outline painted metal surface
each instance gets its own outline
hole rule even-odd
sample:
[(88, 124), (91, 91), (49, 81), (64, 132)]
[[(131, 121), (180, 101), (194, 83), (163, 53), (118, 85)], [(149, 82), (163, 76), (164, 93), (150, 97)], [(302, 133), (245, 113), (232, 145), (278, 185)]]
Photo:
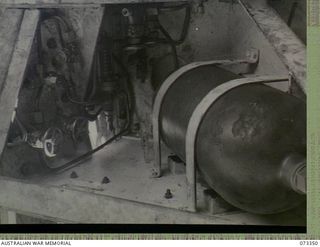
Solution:
[[(7, 208), (21, 212), (32, 212), (36, 215), (41, 215), (53, 218), (57, 221), (64, 221), (78, 223), (123, 223), (127, 224), (132, 223), (154, 223), (158, 224), (162, 223), (171, 224), (244, 224), (250, 222), (253, 224), (258, 224), (264, 222), (262, 217), (255, 218), (245, 213), (237, 213), (224, 215), (210, 216), (197, 213), (198, 214), (172, 209), (166, 208), (104, 196), (98, 196), (91, 193), (45, 186), (10, 180), (1, 177), (0, 184), (1, 188), (0, 193), (0, 204)], [(283, 219), (273, 221), (270, 219), (265, 221), (267, 225), (283, 223)], [(298, 223), (291, 220), (290, 226)], [(30, 198), (30, 191), (34, 192), (32, 198)], [(11, 191), (11, 196), (8, 196), (7, 190)], [(286, 215), (285, 217), (290, 220)]]
[(117, 4), (148, 3), (171, 2), (176, 2), (176, 0), (0, 0), (0, 6), (11, 8), (57, 8), (80, 7), (97, 7), (103, 4)]
[[(41, 8), (42, 7), (59, 7), (64, 6), (62, 7), (69, 6), (71, 7), (76, 5), (73, 4), (72, 2), (74, 1), (70, 1), (70, 3), (66, 3), (69, 1), (45, 1), (43, 2), (47, 2), (48, 5), (44, 4), (38, 5), (20, 5), (20, 7), (28, 7), (26, 8), (32, 7), (32, 6)], [(77, 1), (77, 3), (79, 3), (83, 2), (82, 5), (83, 3), (82, 7), (85, 6), (92, 6), (90, 2), (89, 4), (89, 1), (87, 1), (88, 5), (86, 5), (85, 1)], [(10, 4), (12, 3), (13, 5), (11, 6), (19, 6), (14, 4), (20, 1), (13, 2), (15, 1), (6, 1)], [(130, 3), (143, 2), (147, 2), (145, 1), (136, 1), (132, 0), (134, 1), (130, 1)], [(119, 3), (127, 2), (129, 1), (119, 1)], [(0, 4), (4, 2), (6, 2), (0, 0)], [(28, 188), (32, 189), (34, 187), (28, 187)], [(82, 6), (81, 5), (81, 4), (77, 5), (75, 6)], [(105, 1), (100, 1), (103, 2), (107, 2), (107, 0)], [(91, 2), (95, 2), (94, 5), (96, 2), (96, 0)], [(116, 1), (112, 1), (113, 4)], [(157, 2), (155, 1), (157, 0), (153, 1), (151, 2)], [(33, 2), (31, 1), (30, 1), (28, 2)], [(39, 190), (41, 189), (39, 188), (38, 188)], [(34, 2), (36, 2), (35, 0)], [(38, 0), (37, 2), (39, 2)], [(111, 3), (111, 0), (110, 1)], [(56, 3), (58, 4), (55, 4)]]
[(91, 6), (92, 7), (86, 7), (71, 9), (66, 8), (61, 10), (65, 15), (68, 21), (70, 21), (73, 29), (76, 33), (77, 37), (79, 40), (81, 55), (81, 67), (76, 70), (78, 73), (76, 84), (79, 92), (82, 92), (82, 99), (86, 95), (84, 95), (90, 82), (91, 71), (94, 57), (94, 53), (96, 48), (98, 38), (102, 23), (103, 17), (105, 12), (105, 8), (103, 7), (96, 8)]
[(288, 78), (266, 77), (258, 77), (254, 78), (242, 78), (229, 81), (218, 86), (208, 93), (198, 105), (195, 109), (191, 117), (187, 128), (186, 141), (186, 167), (188, 202), (188, 208), (193, 211), (197, 211), (196, 174), (196, 141), (199, 128), (202, 121), (205, 115), (211, 106), (223, 95), (231, 90), (243, 85), (254, 84), (273, 83), (285, 81), (288, 81)]
[(195, 62), (184, 66), (170, 75), (162, 84), (160, 88), (157, 93), (154, 103), (153, 108), (152, 120), (153, 126), (153, 130), (154, 152), (154, 170), (152, 174), (155, 177), (161, 177), (161, 141), (159, 127), (159, 117), (162, 103), (165, 95), (175, 81), (182, 75), (186, 72), (190, 70), (202, 66), (215, 64), (223, 62), (221, 61), (208, 61), (206, 62)]
[[(151, 166), (143, 161), (142, 151), (139, 145), (139, 141), (123, 138), (100, 152), (91, 160), (87, 160), (81, 165), (66, 172), (39, 177), (26, 181), (0, 177), (0, 205), (7, 209), (23, 214), (38, 217), (43, 217), (58, 222), (93, 223), (120, 223), (189, 224), (250, 224), (255, 225), (259, 224), (274, 225), (305, 225), (305, 220), (302, 216), (296, 217), (297, 211), (279, 215), (263, 216), (253, 215), (239, 210), (221, 214), (211, 215), (201, 208), (201, 212), (193, 213), (185, 211), (181, 207), (186, 206), (186, 185), (185, 174), (173, 175), (167, 172), (159, 179), (150, 178), (148, 172)], [(171, 199), (164, 198), (166, 189), (170, 189), (173, 195)], [(198, 205), (202, 207), (201, 190), (199, 190)], [(73, 171), (77, 173), (78, 178), (71, 179), (70, 175)], [(109, 179), (109, 183), (102, 184), (102, 180), (106, 175)], [(198, 189), (202, 189), (199, 184)]]
[(262, 32), (265, 36), (269, 42), (274, 48), (280, 58), (289, 70), (293, 75), (295, 80), (304, 92), (306, 92), (306, 47), (302, 42), (274, 10), (263, 1), (239, 0), (239, 2), (247, 12), (249, 16), (253, 19), (258, 27)]
[[(211, 105), (206, 95), (216, 86), (218, 91), (223, 89), (222, 83), (226, 83), (225, 87), (234, 86), (243, 82), (254, 83), (256, 78), (240, 79), (229, 83), (225, 82), (239, 78), (239, 76), (213, 66), (208, 65), (187, 71), (173, 82), (165, 93), (160, 110), (159, 124), (160, 134), (165, 144), (177, 155), (187, 163), (187, 172), (190, 203), (188, 209), (195, 210), (195, 179), (194, 162), (187, 158), (189, 154), (193, 160), (197, 156), (197, 163), (202, 175), (212, 189), (216, 190), (222, 197), (232, 204), (242, 209), (257, 213), (275, 213), (282, 210), (287, 210), (304, 199), (282, 184), (276, 178), (281, 168), (282, 159), (294, 151), (305, 156), (305, 105), (303, 101), (282, 92), (263, 85), (251, 85), (233, 90), (215, 104)], [(288, 76), (278, 79), (274, 77), (261, 77), (256, 80), (262, 84), (264, 78), (268, 84), (289, 81)], [(270, 193), (275, 185), (278, 189), (280, 195), (270, 200)], [(256, 194), (252, 188), (259, 188), (264, 192), (263, 196), (254, 198)], [(261, 181), (256, 184), (248, 177), (254, 177)], [(195, 112), (196, 106), (200, 107), (199, 112)], [(208, 104), (201, 105), (201, 99)], [(204, 106), (211, 110), (206, 113)], [(188, 162), (192, 162), (193, 166), (188, 166)], [(193, 113), (195, 118), (190, 122)], [(197, 128), (201, 130), (197, 136)], [(185, 145), (189, 145), (188, 149), (184, 149)], [(197, 146), (197, 153), (193, 149)], [(187, 135), (189, 140), (185, 141)], [(269, 182), (274, 179), (274, 183)], [(260, 200), (264, 201), (259, 204)]]
[[(157, 223), (206, 224), (235, 224), (240, 222), (230, 220), (219, 217), (197, 214), (198, 215), (178, 210), (129, 201), (111, 197), (103, 196), (98, 196), (93, 193), (83, 192), (73, 189), (63, 189), (58, 187), (30, 184), (1, 178), (0, 183), (2, 187), (0, 191), (0, 204), (5, 207), (22, 212), (32, 212), (39, 215), (47, 216), (62, 220), (81, 223)], [(7, 190), (10, 190), (10, 196), (8, 196)], [(32, 191), (32, 200), (30, 197), (30, 191)]]
[(18, 96), (19, 90), (22, 84), (28, 61), (30, 55), (33, 42), (38, 24), (40, 14), (38, 10), (25, 10), (23, 17), (22, 22), (14, 49), (11, 60), (6, 77), (2, 85), (0, 97), (0, 113), (1, 117), (0, 124), (0, 153), (3, 150), (6, 140), (7, 135), (10, 125), (11, 120), (14, 110)]
[(235, 65), (239, 64), (244, 63), (248, 64), (258, 62), (254, 60), (252, 61), (245, 59), (240, 60), (218, 60), (195, 62), (191, 63), (182, 67), (170, 75), (162, 84), (160, 88), (157, 93), (154, 103), (153, 108), (152, 120), (153, 126), (154, 156), (154, 166), (153, 177), (161, 177), (161, 143), (159, 129), (159, 117), (163, 100), (167, 92), (177, 79), (188, 71), (199, 67), (211, 65), (225, 65), (223, 66), (231, 65)]
[(14, 48), (14, 44), (15, 44), (23, 15), (24, 11), (15, 9), (16, 10), (8, 9), (2, 11), (0, 10), (0, 54), (1, 58), (0, 65), (0, 88), (2, 88), (9, 66)]

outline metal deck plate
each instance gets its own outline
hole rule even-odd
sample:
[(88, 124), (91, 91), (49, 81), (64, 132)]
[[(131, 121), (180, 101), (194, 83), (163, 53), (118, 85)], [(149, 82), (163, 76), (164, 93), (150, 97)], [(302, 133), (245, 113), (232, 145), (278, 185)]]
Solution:
[[(145, 163), (143, 156), (143, 152), (139, 140), (122, 139), (113, 143), (94, 155), (91, 159), (86, 161), (82, 164), (61, 174), (54, 175), (36, 180), (37, 183), (44, 183), (56, 186), (84, 191), (89, 191), (97, 194), (110, 196), (124, 199), (173, 208), (182, 209), (186, 206), (186, 180), (185, 175), (174, 175), (167, 172), (160, 178), (151, 178), (151, 172), (152, 164)], [(165, 199), (164, 195), (167, 189), (170, 189), (173, 195), (173, 199)], [(71, 172), (75, 172), (79, 178), (70, 178)], [(108, 178), (110, 182), (106, 184), (102, 183), (104, 177)]]
[[(141, 203), (142, 208), (147, 204), (169, 208), (182, 210), (186, 208), (187, 202), (187, 187), (185, 174), (177, 175), (171, 174), (165, 165), (162, 177), (156, 178), (151, 178), (152, 164), (146, 164), (143, 158), (143, 153), (139, 140), (133, 140), (124, 138), (113, 143), (94, 155), (90, 160), (85, 161), (77, 167), (69, 170), (62, 173), (34, 179), (30, 182), (47, 187), (56, 187), (69, 191), (86, 192), (98, 196), (124, 199), (128, 201)], [(263, 215), (255, 215), (241, 211), (235, 211), (217, 214), (213, 216), (229, 224), (279, 225), (296, 225), (301, 226), (305, 225), (305, 219), (299, 209), (292, 211), (277, 215), (261, 216)], [(203, 187), (198, 183), (198, 214), (202, 217), (207, 213), (203, 211), (204, 204)], [(164, 195), (167, 189), (170, 189), (173, 195), (173, 199), (165, 199)], [(107, 177), (111, 181), (106, 184), (102, 184), (103, 177)], [(138, 224), (145, 216), (136, 214)], [(70, 178), (71, 172), (76, 172), (78, 178)], [(212, 215), (208, 216), (208, 223)], [(185, 221), (185, 219), (180, 220)]]

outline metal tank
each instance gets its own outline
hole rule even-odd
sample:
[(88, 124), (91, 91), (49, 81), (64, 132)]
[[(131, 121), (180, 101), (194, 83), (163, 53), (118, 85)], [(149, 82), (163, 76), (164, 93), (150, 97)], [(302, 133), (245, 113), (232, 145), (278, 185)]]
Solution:
[[(263, 84), (257, 85), (244, 85), (229, 91), (217, 100), (209, 109), (201, 122), (196, 140), (196, 161), (198, 169), (210, 187), (231, 204), (241, 209), (258, 214), (270, 214), (285, 211), (295, 207), (305, 200), (305, 170), (306, 140), (306, 105), (303, 100)], [(202, 66), (186, 72), (177, 79), (166, 93), (163, 99), (160, 111), (159, 124), (161, 137), (165, 144), (183, 160), (186, 159), (185, 149), (186, 133), (190, 117), (197, 106), (210, 90), (228, 81), (239, 78), (239, 76), (216, 66)]]

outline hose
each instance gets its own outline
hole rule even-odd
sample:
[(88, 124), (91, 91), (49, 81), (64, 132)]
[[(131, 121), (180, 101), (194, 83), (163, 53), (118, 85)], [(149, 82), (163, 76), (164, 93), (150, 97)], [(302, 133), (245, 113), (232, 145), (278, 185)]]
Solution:
[(120, 132), (109, 139), (101, 145), (90, 151), (72, 160), (57, 168), (49, 168), (51, 172), (57, 173), (66, 171), (76, 166), (80, 165), (80, 162), (91, 156), (116, 140), (128, 132), (129, 132), (129, 128), (130, 124), (128, 124), (124, 130), (120, 131)]

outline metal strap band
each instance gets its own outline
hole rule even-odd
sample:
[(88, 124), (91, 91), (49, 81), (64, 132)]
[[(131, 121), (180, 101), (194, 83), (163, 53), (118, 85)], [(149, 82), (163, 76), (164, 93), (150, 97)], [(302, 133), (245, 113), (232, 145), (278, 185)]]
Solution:
[(198, 105), (194, 111), (189, 121), (186, 136), (186, 170), (187, 182), (188, 204), (188, 210), (192, 211), (196, 211), (197, 206), (196, 187), (196, 176), (195, 157), (196, 139), (200, 124), (203, 118), (211, 106), (222, 96), (229, 91), (241, 86), (251, 84), (259, 84), (279, 82), (283, 81), (287, 81), (290, 79), (288, 77), (284, 77), (280, 78), (278, 77), (262, 76), (264, 77), (245, 78), (237, 79), (229, 81), (218, 86), (211, 90), (203, 99)]
[(210, 61), (198, 62), (191, 63), (187, 65), (182, 67), (170, 75), (164, 82), (161, 86), (157, 94), (154, 102), (152, 119), (153, 129), (154, 154), (154, 166), (152, 176), (155, 177), (161, 177), (161, 151), (159, 123), (159, 117), (163, 100), (167, 92), (170, 88), (177, 80), (181, 76), (187, 72), (191, 70), (202, 66), (213, 65), (223, 65), (236, 64), (245, 62), (245, 60), (214, 60)]

